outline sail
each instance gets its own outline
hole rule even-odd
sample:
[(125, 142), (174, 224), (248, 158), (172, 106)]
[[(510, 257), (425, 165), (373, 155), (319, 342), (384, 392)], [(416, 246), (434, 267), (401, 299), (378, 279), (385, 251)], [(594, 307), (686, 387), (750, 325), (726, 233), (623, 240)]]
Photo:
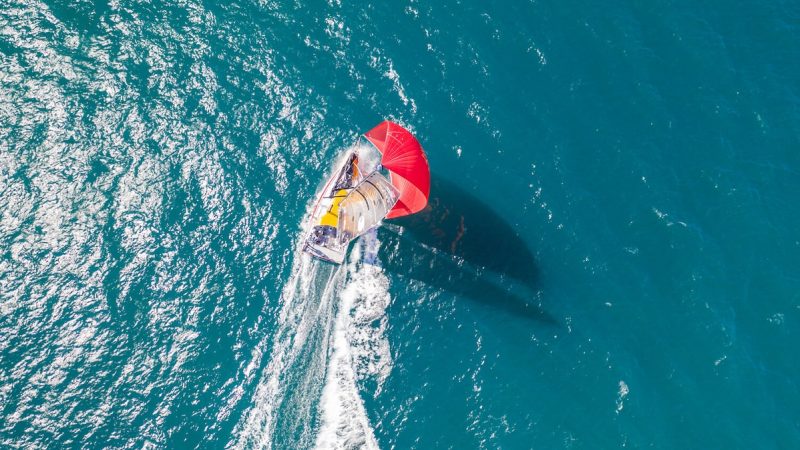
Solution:
[(394, 206), (399, 197), (399, 192), (385, 177), (378, 172), (373, 172), (354, 188), (339, 205), (338, 238), (340, 242), (345, 242), (361, 235), (378, 224)]
[(399, 199), (385, 217), (392, 218), (400, 217), (418, 212), (424, 208), (427, 204), (430, 188), (430, 173), (426, 156), (419, 142), (410, 132), (398, 124), (388, 121), (384, 121), (364, 135), (382, 154), (381, 165), (390, 172), (391, 182), (399, 193)]

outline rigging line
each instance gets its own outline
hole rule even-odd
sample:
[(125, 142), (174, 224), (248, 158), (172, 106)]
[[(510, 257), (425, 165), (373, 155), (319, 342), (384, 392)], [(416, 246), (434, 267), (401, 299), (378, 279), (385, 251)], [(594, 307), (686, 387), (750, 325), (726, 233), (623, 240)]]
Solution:
[[(341, 195), (336, 194), (332, 196), (325, 196), (321, 198), (324, 198), (329, 199), (338, 198), (342, 198), (346, 197), (349, 193), (349, 191), (347, 194)], [(356, 188), (342, 188), (338, 190), (340, 190), (351, 191)]]
[[(362, 197), (367, 204), (369, 203), (369, 202), (365, 195), (359, 191), (357, 190), (355, 190), (355, 192), (362, 196)], [(369, 209), (369, 204), (368, 207)]]
[(381, 192), (380, 188), (370, 181), (368, 180), (370, 179), (365, 179), (364, 182), (368, 183), (374, 187), (378, 192)]

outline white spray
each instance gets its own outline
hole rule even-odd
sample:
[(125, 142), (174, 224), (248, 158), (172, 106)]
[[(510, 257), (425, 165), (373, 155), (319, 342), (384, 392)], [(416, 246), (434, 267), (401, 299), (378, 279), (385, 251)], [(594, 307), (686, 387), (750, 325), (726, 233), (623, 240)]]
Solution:
[(331, 339), (330, 354), (320, 408), (321, 426), (316, 441), (316, 448), (335, 449), (367, 448), (376, 450), (378, 446), (359, 392), (359, 382), (371, 378), (377, 383), (375, 395), (379, 394), (384, 381), (391, 371), (392, 363), (388, 343), (385, 334), (387, 323), (385, 312), (390, 302), (388, 279), (380, 267), (360, 263), (360, 242), (354, 249), (351, 262), (348, 267), (348, 281), (340, 296), (340, 301)]

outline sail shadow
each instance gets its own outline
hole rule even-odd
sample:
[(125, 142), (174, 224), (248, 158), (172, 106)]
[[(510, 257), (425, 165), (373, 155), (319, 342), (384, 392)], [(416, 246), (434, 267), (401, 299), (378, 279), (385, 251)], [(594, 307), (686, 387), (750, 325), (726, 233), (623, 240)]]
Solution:
[(431, 191), (428, 206), (419, 213), (386, 222), (403, 228), (415, 241), (466, 261), (475, 267), (487, 269), (502, 275), (516, 279), (532, 289), (536, 289), (538, 274), (535, 257), (519, 234), (501, 217), (490, 207), (470, 193), (450, 182), (434, 176), (432, 180)]
[(470, 265), (467, 261), (413, 241), (388, 229), (379, 229), (379, 237), (385, 248), (412, 248), (412, 251), (397, 251), (381, 255), (381, 265), (388, 271), (400, 277), (405, 277), (423, 282), (427, 285), (485, 304), (517, 317), (522, 317), (552, 325), (558, 325), (557, 321), (539, 305), (535, 294), (524, 295), (528, 290), (504, 288), (492, 281), (491, 274)]
[(379, 229), (380, 240), (385, 243), (384, 248), (402, 248), (410, 251), (388, 252), (381, 256), (382, 265), (392, 273), (418, 280), (424, 283), (498, 308), (508, 313), (557, 326), (558, 321), (541, 308), (537, 286), (538, 272), (533, 254), (512, 227), (488, 206), (469, 193), (449, 182), (434, 177), (428, 206), (418, 214), (388, 221), (386, 226)]

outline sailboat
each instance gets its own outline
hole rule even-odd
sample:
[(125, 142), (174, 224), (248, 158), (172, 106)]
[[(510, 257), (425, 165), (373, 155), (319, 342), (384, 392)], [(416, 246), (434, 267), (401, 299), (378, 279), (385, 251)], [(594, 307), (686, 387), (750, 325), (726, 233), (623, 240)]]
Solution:
[(337, 264), (343, 263), (350, 242), (379, 225), (383, 219), (398, 218), (421, 211), (427, 204), (430, 191), (430, 173), (427, 158), (418, 140), (406, 129), (392, 121), (384, 121), (363, 135), (380, 154), (379, 162), (357, 147), (348, 151), (341, 160), (337, 168), (320, 193), (311, 214), (310, 227), (303, 247), (304, 251), (320, 259)]

